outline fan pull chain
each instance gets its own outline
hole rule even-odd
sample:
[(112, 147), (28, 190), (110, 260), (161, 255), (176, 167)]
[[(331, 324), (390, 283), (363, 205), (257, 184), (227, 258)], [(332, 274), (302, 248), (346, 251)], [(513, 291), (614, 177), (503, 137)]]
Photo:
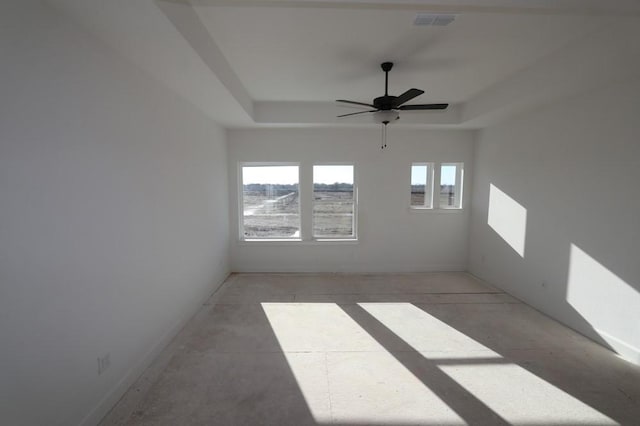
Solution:
[(383, 122), (382, 127), (381, 147), (381, 149), (385, 149), (387, 146), (387, 126), (388, 122)]
[(384, 126), (384, 144), (383, 148), (387, 148), (387, 133), (388, 129), (387, 124), (389, 123), (385, 123)]

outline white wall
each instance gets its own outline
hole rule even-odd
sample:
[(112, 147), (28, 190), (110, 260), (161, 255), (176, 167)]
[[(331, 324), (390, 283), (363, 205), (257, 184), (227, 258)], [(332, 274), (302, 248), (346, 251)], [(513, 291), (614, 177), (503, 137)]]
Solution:
[[(390, 127), (388, 135), (388, 149), (380, 150), (381, 129), (272, 129), (232, 130), (228, 133), (231, 231), (231, 265), (233, 271), (298, 271), (313, 272), (322, 271), (375, 272), (449, 270), (465, 270), (467, 262), (468, 203), (462, 211), (416, 211), (409, 208), (411, 163), (423, 161), (444, 162), (461, 161), (465, 163), (466, 190), (469, 195), (472, 154), (472, 134), (467, 131), (431, 131)], [(358, 244), (289, 242), (285, 243), (239, 242), (238, 229), (238, 163), (244, 161), (275, 161), (298, 162), (309, 172), (314, 163), (331, 162), (355, 162), (359, 195), (358, 218)]]
[[(631, 361), (640, 363), (640, 265), (638, 251), (640, 236), (640, 83), (636, 80), (612, 85), (562, 102), (479, 133), (477, 138), (470, 243), (470, 271), (499, 286), (537, 308), (618, 352)], [(491, 210), (495, 216), (517, 215), (520, 219), (503, 221), (503, 228), (488, 225)], [(489, 203), (490, 184), (506, 194)], [(523, 257), (511, 246), (518, 247), (518, 236), (525, 236)], [(526, 227), (522, 229), (517, 225), (522, 217), (522, 208), (526, 209)]]
[[(224, 278), (228, 271), (227, 157), (224, 131), (191, 106), (141, 73), (53, 11), (33, 0), (10, 0), (0, 4), (0, 264), (0, 423), (7, 425), (56, 425), (95, 424), (148, 362)], [(97, 357), (110, 353), (110, 367), (99, 377)]]

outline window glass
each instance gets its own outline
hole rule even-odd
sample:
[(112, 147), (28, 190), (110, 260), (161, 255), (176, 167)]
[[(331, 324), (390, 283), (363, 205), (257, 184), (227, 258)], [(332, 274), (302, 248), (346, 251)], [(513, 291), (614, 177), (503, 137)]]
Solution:
[(440, 186), (439, 207), (445, 209), (459, 209), (462, 205), (462, 192), (463, 170), (463, 163), (442, 163), (440, 171)]
[(354, 165), (314, 165), (313, 170), (313, 235), (317, 238), (355, 238), (355, 206)]
[(431, 163), (413, 163), (411, 169), (411, 194), (410, 205), (414, 208), (432, 208), (432, 184), (433, 168)]
[(242, 176), (243, 234), (246, 239), (262, 238), (293, 239), (300, 238), (299, 180), (299, 166), (282, 166), (242, 166)]

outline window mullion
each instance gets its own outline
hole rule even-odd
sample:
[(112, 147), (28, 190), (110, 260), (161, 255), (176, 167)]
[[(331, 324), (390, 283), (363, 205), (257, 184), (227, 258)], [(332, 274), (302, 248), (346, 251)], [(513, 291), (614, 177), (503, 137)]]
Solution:
[(432, 194), (433, 200), (433, 205), (432, 203), (434, 209), (440, 209), (440, 204), (441, 170), (441, 164), (437, 164), (434, 168), (434, 174), (433, 195)]
[(309, 241), (313, 239), (312, 233), (313, 225), (312, 219), (313, 213), (313, 174), (312, 165), (305, 162), (302, 162), (300, 169), (300, 202), (301, 224), (301, 239), (304, 241)]

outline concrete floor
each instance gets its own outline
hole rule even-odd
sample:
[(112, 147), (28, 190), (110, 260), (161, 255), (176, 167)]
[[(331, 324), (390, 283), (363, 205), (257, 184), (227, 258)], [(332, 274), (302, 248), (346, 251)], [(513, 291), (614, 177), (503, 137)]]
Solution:
[(233, 274), (105, 419), (101, 425), (349, 425), (596, 425), (613, 424), (640, 425), (640, 369), (618, 358), (614, 354), (502, 292), (464, 273), (430, 273), (422, 274), (361, 275), (341, 274)]

